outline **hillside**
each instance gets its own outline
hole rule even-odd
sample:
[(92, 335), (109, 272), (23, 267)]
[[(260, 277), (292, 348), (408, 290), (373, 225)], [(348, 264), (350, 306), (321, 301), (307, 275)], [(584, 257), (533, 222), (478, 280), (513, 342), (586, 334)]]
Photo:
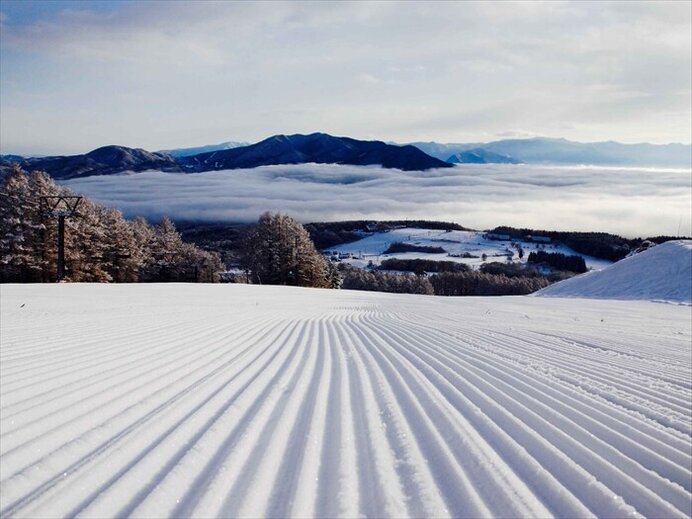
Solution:
[(52, 285), (0, 286), (2, 376), (0, 380), (0, 516), (5, 517), (395, 517), (690, 517), (692, 500), (691, 413), (692, 333), (689, 307), (654, 303), (533, 298), (449, 298), (243, 285)]
[(141, 149), (135, 149), (122, 146), (111, 145), (101, 147), (83, 155), (30, 158), (19, 160), (0, 160), (0, 169), (9, 167), (15, 161), (26, 171), (42, 170), (46, 172), (56, 180), (80, 178), (96, 175), (107, 175), (130, 171), (136, 172), (148, 170), (173, 171), (181, 171), (174, 158), (166, 155), (151, 152)]
[[(561, 243), (541, 243), (520, 238), (512, 239), (496, 239), (484, 232), (405, 227), (401, 228), (378, 232), (360, 232), (361, 239), (338, 245), (329, 248), (333, 253), (347, 256), (341, 260), (363, 269), (371, 262), (375, 267), (386, 259), (395, 258), (418, 259), (459, 262), (477, 268), (487, 262), (499, 261), (503, 263), (510, 260), (516, 264), (526, 263), (530, 251), (542, 250), (570, 255), (579, 255), (583, 257), (589, 269), (601, 269), (611, 264), (609, 261), (578, 253)], [(443, 249), (443, 253), (415, 252), (395, 253), (389, 254), (385, 252), (396, 242), (408, 245)], [(523, 250), (523, 257), (519, 258), (518, 248), (512, 245), (515, 244)]]
[(591, 272), (566, 280), (541, 290), (536, 295), (551, 297), (578, 297), (582, 298), (662, 300), (692, 304), (692, 240), (679, 240), (666, 242), (635, 255), (621, 260), (599, 271)]

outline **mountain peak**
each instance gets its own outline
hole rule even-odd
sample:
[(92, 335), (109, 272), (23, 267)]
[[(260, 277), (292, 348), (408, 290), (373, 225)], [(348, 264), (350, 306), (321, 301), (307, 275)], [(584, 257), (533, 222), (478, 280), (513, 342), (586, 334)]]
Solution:
[(415, 147), (392, 145), (379, 141), (362, 141), (346, 137), (337, 137), (324, 133), (317, 132), (309, 134), (275, 135), (249, 146), (188, 157), (181, 164), (188, 171), (252, 168), (265, 165), (311, 163), (347, 164), (356, 165), (379, 165), (383, 167), (406, 170), (422, 170), (452, 166), (445, 162), (431, 157)]

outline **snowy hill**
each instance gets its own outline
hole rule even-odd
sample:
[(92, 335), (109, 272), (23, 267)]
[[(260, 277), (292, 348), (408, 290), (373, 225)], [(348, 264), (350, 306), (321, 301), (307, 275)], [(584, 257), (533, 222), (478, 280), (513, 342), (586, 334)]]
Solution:
[(0, 285), (0, 517), (473, 517), (649, 517), (688, 518), (692, 513), (692, 350), (690, 307), (637, 301), (591, 301), (518, 297), (452, 298), (241, 285), (53, 285)]
[(539, 291), (535, 295), (553, 297), (579, 297), (584, 298), (660, 300), (692, 304), (692, 240), (669, 241), (630, 257), (624, 259), (598, 272), (590, 272), (561, 282)]

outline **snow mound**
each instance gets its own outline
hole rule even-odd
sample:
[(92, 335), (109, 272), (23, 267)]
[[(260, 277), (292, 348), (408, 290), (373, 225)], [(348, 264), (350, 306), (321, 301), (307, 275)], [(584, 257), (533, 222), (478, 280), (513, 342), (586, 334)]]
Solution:
[(666, 242), (620, 261), (599, 271), (594, 271), (569, 279), (548, 287), (536, 293), (537, 296), (596, 298), (604, 299), (653, 300), (692, 304), (692, 240), (680, 240)]

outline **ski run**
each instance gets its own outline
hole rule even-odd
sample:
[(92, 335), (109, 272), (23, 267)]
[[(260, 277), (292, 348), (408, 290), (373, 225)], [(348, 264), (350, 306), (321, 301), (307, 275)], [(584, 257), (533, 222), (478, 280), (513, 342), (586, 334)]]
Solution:
[(58, 285), (1, 285), (0, 430), (0, 517), (471, 517), (691, 517), (692, 510), (692, 305), (668, 303), (531, 297), (459, 298), (241, 285)]

